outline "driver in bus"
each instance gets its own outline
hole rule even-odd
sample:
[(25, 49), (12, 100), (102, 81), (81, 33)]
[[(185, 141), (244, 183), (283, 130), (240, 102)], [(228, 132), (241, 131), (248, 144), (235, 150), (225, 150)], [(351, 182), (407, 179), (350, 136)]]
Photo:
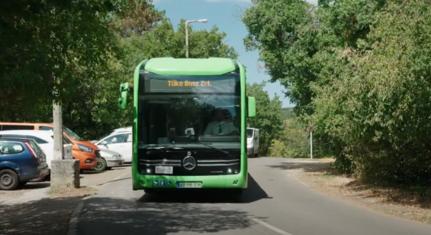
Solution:
[(214, 121), (210, 122), (207, 126), (204, 132), (204, 135), (221, 136), (232, 135), (237, 134), (239, 133), (238, 128), (235, 127), (232, 121), (232, 119), (230, 113), (227, 109), (223, 109), (219, 108), (214, 111)]

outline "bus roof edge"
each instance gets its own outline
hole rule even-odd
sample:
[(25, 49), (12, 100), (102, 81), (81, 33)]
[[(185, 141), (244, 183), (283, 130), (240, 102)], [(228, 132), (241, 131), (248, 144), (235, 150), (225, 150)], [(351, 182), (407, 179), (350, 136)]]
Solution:
[(180, 58), (164, 57), (162, 58), (153, 58), (149, 60), (145, 63), (145, 71), (162, 75), (220, 75), (235, 71), (236, 67), (236, 63), (233, 59), (227, 58), (209, 57), (211, 58)]

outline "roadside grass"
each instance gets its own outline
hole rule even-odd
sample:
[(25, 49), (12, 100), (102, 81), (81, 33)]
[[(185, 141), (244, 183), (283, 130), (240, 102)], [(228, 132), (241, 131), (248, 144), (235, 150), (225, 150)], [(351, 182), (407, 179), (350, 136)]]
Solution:
[(388, 185), (384, 186), (367, 182), (363, 182), (351, 176), (338, 173), (332, 166), (333, 159), (319, 159), (309, 163), (302, 163), (300, 167), (294, 167), (300, 169), (294, 171), (294, 175), (300, 180), (323, 194), (327, 194), (333, 197), (340, 197), (354, 203), (371, 209), (375, 211), (424, 223), (431, 224), (431, 188), (419, 186), (414, 186)]

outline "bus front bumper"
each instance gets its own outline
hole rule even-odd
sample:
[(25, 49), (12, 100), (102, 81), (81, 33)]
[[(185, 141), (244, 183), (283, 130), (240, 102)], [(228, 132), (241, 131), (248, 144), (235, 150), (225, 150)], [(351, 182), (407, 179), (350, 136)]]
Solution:
[(168, 189), (179, 188), (177, 189), (186, 188), (218, 188), (222, 189), (237, 188), (246, 188), (247, 186), (248, 176), (243, 174), (222, 175), (200, 176), (202, 175), (194, 176), (179, 176), (157, 175), (145, 175), (137, 174), (133, 179), (133, 189), (136, 190), (142, 189), (157, 188), (161, 189), (165, 188)]

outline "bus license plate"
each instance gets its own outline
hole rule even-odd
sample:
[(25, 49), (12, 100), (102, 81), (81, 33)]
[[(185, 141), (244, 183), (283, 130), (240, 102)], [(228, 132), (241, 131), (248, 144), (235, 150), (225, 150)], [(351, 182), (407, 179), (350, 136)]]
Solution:
[(155, 173), (158, 174), (173, 174), (173, 167), (171, 166), (156, 166), (155, 169)]
[(202, 188), (202, 182), (177, 182), (177, 188)]

